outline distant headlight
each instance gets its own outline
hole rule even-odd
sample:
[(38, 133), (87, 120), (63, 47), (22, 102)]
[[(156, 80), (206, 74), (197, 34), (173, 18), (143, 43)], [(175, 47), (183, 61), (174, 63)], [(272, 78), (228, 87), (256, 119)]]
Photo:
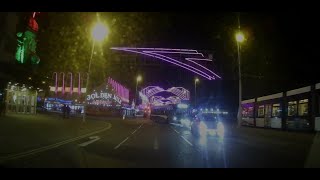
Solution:
[(181, 119), (181, 124), (182, 124), (188, 127), (192, 124), (191, 123), (189, 119)]
[(177, 120), (177, 117), (173, 117), (173, 120)]

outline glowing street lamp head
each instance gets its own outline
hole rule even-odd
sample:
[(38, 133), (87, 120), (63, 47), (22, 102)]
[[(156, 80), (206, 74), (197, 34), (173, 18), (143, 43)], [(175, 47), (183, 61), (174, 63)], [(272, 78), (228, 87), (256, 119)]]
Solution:
[(92, 36), (95, 41), (99, 41), (99, 42), (103, 40), (108, 34), (109, 32), (107, 26), (100, 22), (98, 22), (93, 28), (92, 32)]
[(195, 80), (196, 83), (200, 81), (199, 80), (197, 77)]
[(235, 36), (236, 40), (238, 43), (242, 43), (245, 39), (245, 38), (242, 32), (237, 32)]
[(139, 75), (138, 77), (137, 75), (137, 82), (141, 81), (142, 79), (143, 78)]

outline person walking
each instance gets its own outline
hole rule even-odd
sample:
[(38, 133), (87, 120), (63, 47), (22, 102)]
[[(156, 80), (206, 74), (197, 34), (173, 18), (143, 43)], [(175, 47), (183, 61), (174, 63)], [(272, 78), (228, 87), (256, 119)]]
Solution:
[(67, 118), (69, 118), (70, 117), (70, 113), (71, 109), (68, 104), (66, 107)]
[(66, 106), (67, 105), (63, 104), (62, 109), (63, 114), (63, 118), (67, 117), (66, 116)]

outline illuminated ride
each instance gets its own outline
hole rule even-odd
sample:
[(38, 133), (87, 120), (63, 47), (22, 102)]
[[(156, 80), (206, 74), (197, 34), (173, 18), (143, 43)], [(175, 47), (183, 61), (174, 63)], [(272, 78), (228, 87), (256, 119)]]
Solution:
[(162, 88), (158, 86), (148, 86), (140, 91), (139, 94), (142, 101), (142, 106), (144, 110), (145, 117), (150, 117), (150, 119), (157, 122), (170, 123), (181, 123), (180, 120), (187, 119), (186, 117), (188, 114), (189, 108), (190, 92), (186, 89), (182, 87), (173, 87), (166, 89)]
[[(139, 94), (142, 100), (142, 104), (151, 104), (151, 106), (163, 106), (175, 104), (178, 104), (185, 101), (189, 101), (190, 99), (190, 92), (186, 89), (182, 87), (172, 87), (168, 89), (165, 89), (158, 86), (149, 86), (141, 90)], [(160, 95), (164, 93), (168, 93), (171, 95), (164, 97), (166, 96)]]

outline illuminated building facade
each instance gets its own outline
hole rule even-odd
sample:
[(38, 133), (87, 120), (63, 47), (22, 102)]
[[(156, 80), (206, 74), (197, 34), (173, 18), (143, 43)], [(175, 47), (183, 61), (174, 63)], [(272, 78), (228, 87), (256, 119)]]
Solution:
[[(71, 113), (83, 113), (84, 103), (87, 102), (88, 104), (87, 114), (92, 115), (100, 115), (115, 116), (124, 113), (122, 109), (126, 109), (130, 110), (129, 105), (129, 89), (119, 83), (110, 77), (107, 78), (105, 82), (100, 86), (95, 88), (91, 91), (87, 93), (86, 90), (85, 85), (87, 78), (87, 74), (80, 73), (62, 72), (54, 72), (52, 76), (54, 81), (50, 89), (50, 96), (45, 99), (45, 106), (51, 111), (61, 111), (61, 106), (64, 104), (71, 106)], [(124, 112), (129, 115), (129, 112)]]
[(6, 93), (5, 101), (6, 107), (6, 112), (9, 113), (19, 113), (30, 114), (34, 114), (36, 113), (37, 101), (37, 91), (33, 90), (29, 87), (25, 87), (25, 85), (20, 86), (18, 83), (14, 84), (13, 85), (10, 81), (7, 86)]

